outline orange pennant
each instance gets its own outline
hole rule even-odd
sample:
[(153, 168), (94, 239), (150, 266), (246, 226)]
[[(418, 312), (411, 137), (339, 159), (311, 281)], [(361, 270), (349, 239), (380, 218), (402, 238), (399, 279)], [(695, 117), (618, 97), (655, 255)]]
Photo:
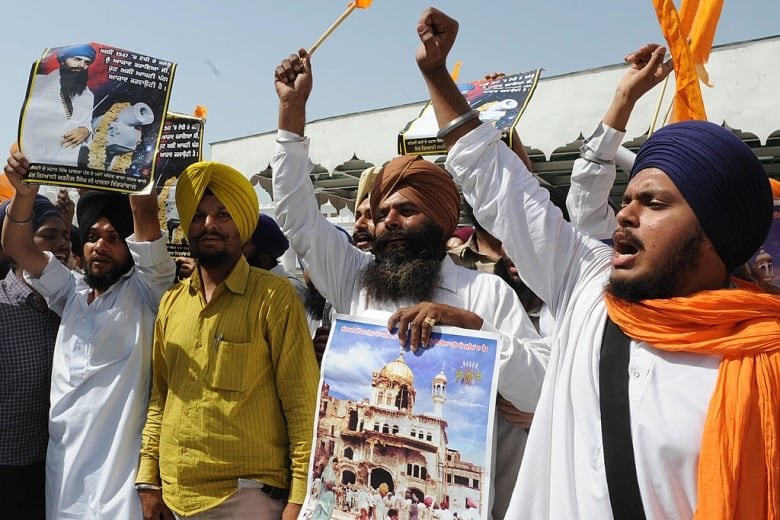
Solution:
[[(671, 118), (672, 122), (690, 120), (706, 120), (707, 118), (699, 83), (697, 71), (680, 18), (672, 0), (653, 0), (654, 7), (665, 38), (669, 46), (673, 61), (676, 80), (676, 94), (673, 114)], [(686, 11), (686, 20), (690, 19), (690, 15)]]
[(355, 0), (353, 3), (356, 7), (361, 9), (365, 9), (371, 6), (372, 2), (372, 0)]
[(194, 116), (200, 118), (206, 118), (208, 110), (206, 106), (200, 105), (196, 105), (194, 112)]

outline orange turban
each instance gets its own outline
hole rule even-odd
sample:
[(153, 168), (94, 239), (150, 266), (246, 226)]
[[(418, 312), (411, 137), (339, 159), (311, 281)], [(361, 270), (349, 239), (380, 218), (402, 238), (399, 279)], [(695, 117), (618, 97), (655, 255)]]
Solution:
[(454, 182), (449, 174), (442, 168), (418, 156), (406, 155), (394, 159), (385, 165), (377, 177), (371, 191), (370, 200), (371, 211), (375, 221), (380, 206), (385, 199), (397, 192), (414, 204), (442, 230), (444, 238), (451, 236), (457, 225), (460, 213), (460, 197)]

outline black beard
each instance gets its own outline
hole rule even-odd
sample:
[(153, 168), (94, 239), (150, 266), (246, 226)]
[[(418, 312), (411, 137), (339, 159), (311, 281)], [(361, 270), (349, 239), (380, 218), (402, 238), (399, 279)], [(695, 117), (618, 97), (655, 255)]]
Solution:
[(326, 298), (320, 294), (316, 287), (310, 281), (306, 283), (308, 289), (305, 300), (305, 307), (306, 309), (314, 320), (322, 320), (326, 303)]
[(68, 103), (76, 96), (82, 93), (87, 88), (88, 70), (86, 69), (73, 70), (61, 64), (60, 69), (60, 81), (61, 91)]
[(230, 254), (226, 251), (221, 251), (213, 253), (193, 252), (193, 257), (197, 260), (199, 265), (206, 267), (218, 267), (224, 265), (232, 260)]
[[(387, 231), (376, 237), (373, 249), (376, 261), (366, 267), (362, 274), (362, 284), (366, 287), (369, 298), (373, 298), (381, 302), (389, 302), (402, 300), (421, 301), (430, 300), (440, 281), (441, 262), (446, 252), (442, 230), (434, 225), (427, 223), (420, 228), (406, 231), (400, 230)], [(399, 238), (406, 240), (404, 245), (393, 244), (388, 247), (390, 241)]]
[(648, 275), (643, 279), (623, 282), (610, 278), (606, 290), (615, 297), (631, 302), (636, 302), (649, 299), (663, 299), (673, 297), (678, 280), (690, 274), (695, 267), (701, 245), (704, 240), (703, 232), (700, 228), (696, 233), (680, 243), (668, 253), (666, 262), (655, 272)]
[(84, 280), (91, 289), (101, 292), (106, 290), (121, 279), (121, 277), (131, 269), (134, 263), (131, 257), (129, 257), (126, 263), (113, 269), (108, 273), (104, 275), (95, 275), (91, 270), (90, 263), (85, 262), (85, 273)]

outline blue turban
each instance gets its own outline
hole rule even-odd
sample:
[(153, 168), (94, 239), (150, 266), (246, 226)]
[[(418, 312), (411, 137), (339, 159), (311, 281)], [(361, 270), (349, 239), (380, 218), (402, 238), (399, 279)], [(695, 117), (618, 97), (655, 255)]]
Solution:
[(280, 258), (289, 247), (289, 243), (274, 219), (264, 214), (260, 214), (257, 225), (251, 239), (252, 243), (258, 252), (270, 254), (275, 259)]
[(77, 45), (60, 48), (57, 52), (58, 60), (62, 62), (69, 58), (78, 57), (86, 57), (93, 61), (94, 61), (96, 54), (95, 50), (91, 45), (85, 44)]
[[(34, 231), (38, 229), (44, 222), (50, 218), (54, 217), (62, 219), (62, 214), (53, 204), (49, 199), (42, 195), (38, 194), (35, 198), (33, 207), (32, 222)], [(0, 205), (0, 230), (2, 228), (10, 201), (9, 199)]]
[(661, 128), (644, 143), (638, 153), (629, 178), (648, 168), (657, 168), (667, 175), (677, 187), (697, 217), (700, 225), (729, 271), (747, 261), (765, 241), (771, 225), (773, 212), (773, 199), (768, 177), (759, 160), (749, 147), (730, 131), (716, 124), (704, 121), (685, 121)]

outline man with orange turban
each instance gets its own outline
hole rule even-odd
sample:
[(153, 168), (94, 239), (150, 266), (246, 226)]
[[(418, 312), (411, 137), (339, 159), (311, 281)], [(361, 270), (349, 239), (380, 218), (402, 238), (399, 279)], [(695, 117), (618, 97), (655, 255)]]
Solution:
[[(753, 151), (728, 129), (706, 121), (677, 122), (656, 132), (641, 146), (630, 174), (611, 247), (584, 236), (561, 218), (542, 188), (517, 157), (502, 144), (495, 129), (463, 116), (470, 110), (447, 73), (446, 58), (455, 41), (458, 23), (431, 7), (424, 12), (416, 28), (422, 42), (416, 56), (448, 148), (447, 168), (462, 184), (465, 197), (490, 232), (500, 239), (528, 286), (549, 305), (555, 317), (554, 351), (507, 518), (615, 518), (778, 519), (780, 504), (780, 299), (729, 277), (730, 271), (750, 258), (766, 238), (772, 219), (772, 194), (766, 173)], [(590, 157), (608, 161), (603, 153), (617, 145), (606, 141)], [(652, 67), (662, 65), (662, 50), (655, 49)]]
[[(386, 318), (390, 329), (398, 329), (399, 340), (413, 350), (428, 343), (433, 326), (441, 324), (464, 328), (493, 330), (501, 333), (498, 390), (519, 410), (533, 413), (549, 355), (548, 345), (541, 340), (513, 290), (498, 277), (456, 266), (446, 254), (445, 245), (457, 224), (460, 210), (458, 190), (449, 174), (440, 167), (419, 157), (409, 156), (398, 157), (387, 163), (377, 177), (370, 192), (370, 204), (376, 235), (372, 252), (361, 251), (348, 243), (347, 238), (328, 222), (320, 212), (308, 174), (312, 167), (307, 154), (308, 142), (303, 136), (305, 121), (305, 104), (312, 87), (311, 66), (303, 50), (283, 61), (276, 71), (275, 87), (280, 100), (278, 143), (272, 162), (274, 197), (278, 222), (298, 254), (305, 261), (312, 281), (339, 313)], [(524, 378), (512, 377), (520, 370), (530, 375)], [(523, 429), (515, 429), (511, 434), (525, 436)]]
[(257, 227), (259, 210), (256, 194), (247, 178), (229, 166), (214, 162), (200, 162), (190, 165), (177, 181), (176, 202), (182, 228), (186, 230), (191, 253), (198, 263), (192, 275), (164, 294), (157, 319), (153, 355), (152, 387), (136, 485), (146, 518), (173, 518), (172, 511), (181, 518), (296, 519), (305, 495), (319, 372), (301, 302), (288, 281), (263, 269), (251, 267), (242, 253)]

